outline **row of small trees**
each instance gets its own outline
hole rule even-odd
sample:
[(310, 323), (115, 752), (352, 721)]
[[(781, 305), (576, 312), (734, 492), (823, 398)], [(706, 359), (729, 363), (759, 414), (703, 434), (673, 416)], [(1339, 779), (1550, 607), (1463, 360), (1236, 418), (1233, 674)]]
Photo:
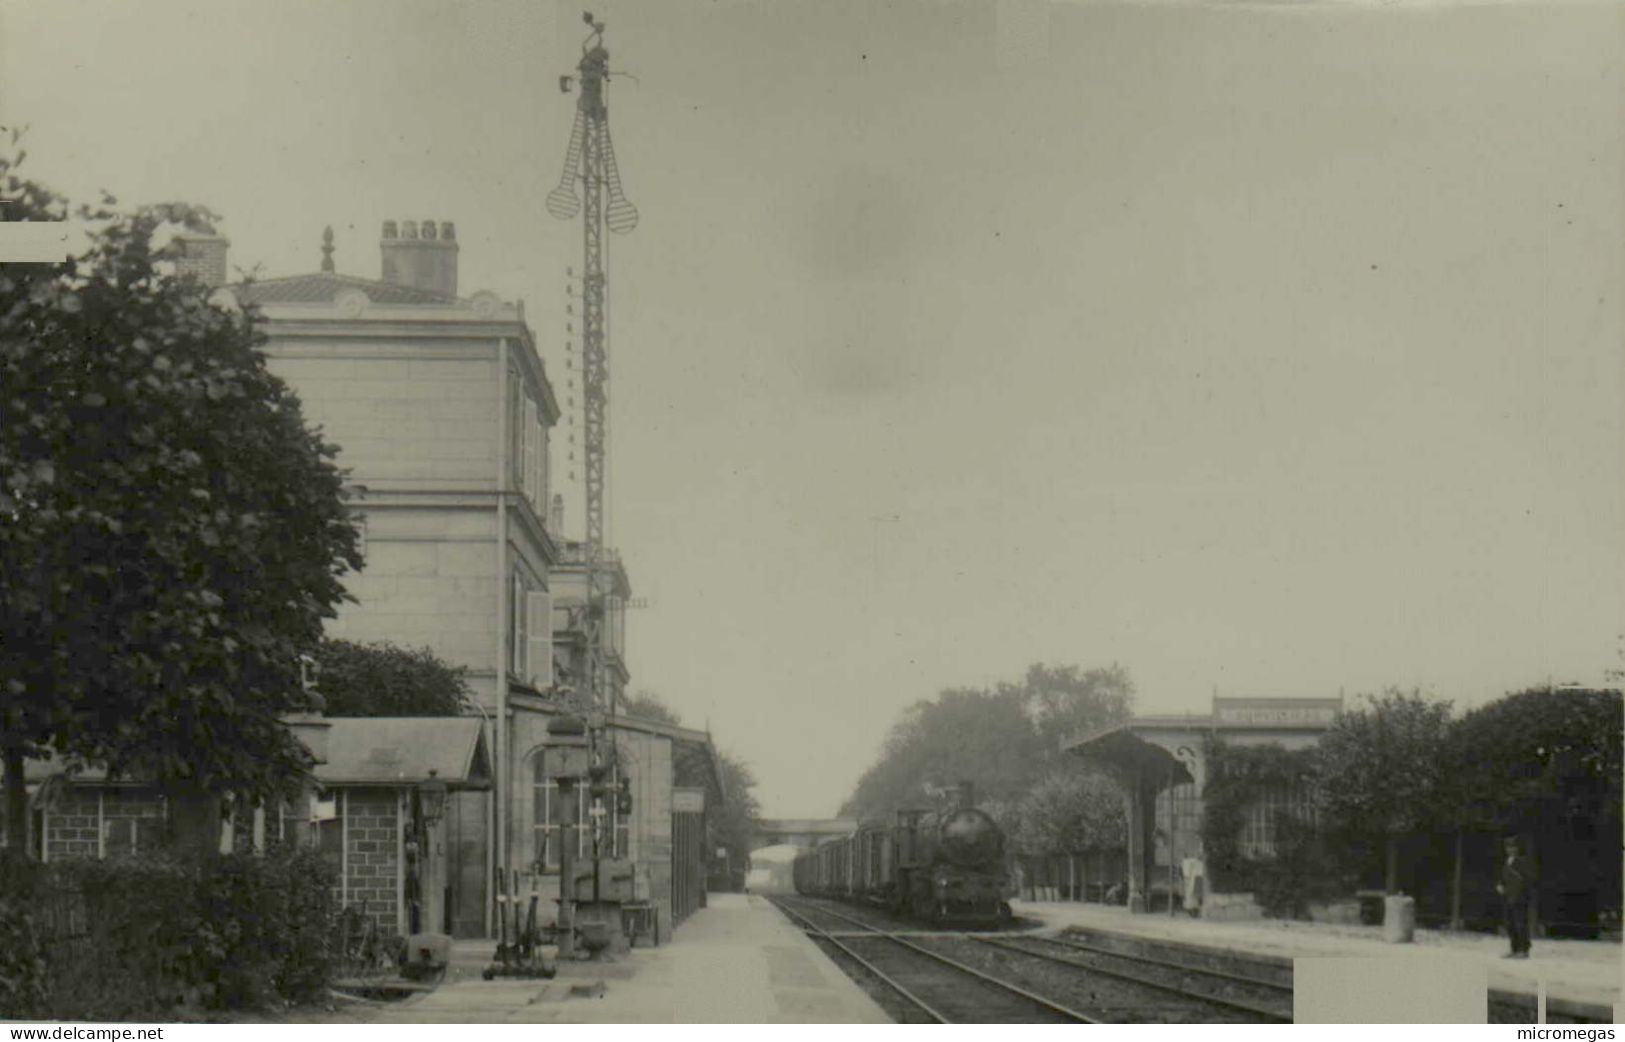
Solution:
[[(1282, 914), (1302, 914), (1309, 901), (1348, 893), (1362, 879), (1380, 876), (1387, 893), (1399, 892), (1405, 873), (1404, 851), (1442, 839), (1449, 847), (1449, 921), (1461, 922), (1465, 848), (1468, 837), (1551, 828), (1553, 808), (1618, 833), (1623, 749), (1625, 745), (1625, 700), (1614, 690), (1539, 687), (1508, 695), (1457, 717), (1450, 703), (1392, 689), (1366, 699), (1343, 714), (1316, 746), (1302, 750), (1211, 745), (1202, 832), (1209, 873), (1216, 888), (1256, 891), (1265, 907)], [(1276, 814), (1273, 855), (1245, 857), (1236, 841), (1244, 814), (1266, 791), (1291, 789), (1309, 798), (1295, 810)], [(1604, 899), (1618, 891), (1618, 859), (1609, 859), (1590, 883)]]
[(1539, 687), (1511, 694), (1455, 718), (1451, 704), (1391, 690), (1342, 718), (1316, 749), (1319, 798), (1331, 830), (1380, 839), (1386, 855), (1386, 886), (1391, 891), (1397, 888), (1399, 842), (1404, 836), (1428, 829), (1462, 831), (1518, 828), (1532, 805), (1578, 784), (1618, 806), (1625, 736), (1625, 704), (1618, 690)]

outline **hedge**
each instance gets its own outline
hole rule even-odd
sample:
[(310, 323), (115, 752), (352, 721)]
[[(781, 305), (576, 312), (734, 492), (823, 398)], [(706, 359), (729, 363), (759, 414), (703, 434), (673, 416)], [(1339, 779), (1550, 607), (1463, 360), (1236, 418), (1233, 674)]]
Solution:
[(224, 1009), (260, 1009), (307, 1002), (323, 996), (334, 967), (336, 910), (332, 873), (313, 850), (285, 850), (265, 856), (234, 855), (182, 858), (165, 856), (117, 861), (76, 860), (42, 865), (12, 859), (0, 867), (0, 1019), (159, 1020), (186, 1019)]

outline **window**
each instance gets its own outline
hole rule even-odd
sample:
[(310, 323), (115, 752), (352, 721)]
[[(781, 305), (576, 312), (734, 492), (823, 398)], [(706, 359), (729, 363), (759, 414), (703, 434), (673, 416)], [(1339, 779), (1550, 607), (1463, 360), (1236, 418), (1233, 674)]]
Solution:
[(510, 369), (508, 376), (509, 386), (508, 414), (511, 487), (518, 489), (529, 501), (536, 512), (545, 522), (548, 478), (547, 467), (548, 436), (544, 413), (538, 399), (533, 397), (526, 391), (523, 377), (517, 369)]
[[(616, 812), (612, 798), (594, 799), (590, 797), (588, 784), (583, 781), (576, 784), (576, 823), (571, 829), (575, 836), (577, 860), (583, 861), (593, 857), (595, 835), (600, 857), (626, 858), (630, 847), (630, 821)], [(546, 775), (545, 750), (535, 756), (533, 787), (533, 848), (546, 873), (559, 871), (562, 827), (559, 821), (560, 802), (557, 784)]]
[[(324, 862), (329, 865), (336, 874), (341, 873), (344, 859), (343, 847), (344, 833), (342, 816), (344, 811), (342, 792), (330, 790), (314, 793), (309, 809), (310, 816), (308, 822), (312, 846), (316, 849)], [(344, 885), (341, 878), (340, 887)]]
[(623, 654), (625, 626), (625, 603), (621, 597), (611, 595), (605, 598), (607, 621), (605, 629), (605, 643), (609, 652), (618, 656)]
[(103, 850), (106, 857), (128, 856), (153, 849), (161, 843), (163, 823), (160, 819), (143, 817), (110, 817), (103, 821), (104, 843)]
[(1284, 817), (1291, 817), (1313, 826), (1317, 816), (1311, 792), (1304, 786), (1291, 786), (1271, 789), (1249, 807), (1246, 814), (1239, 845), (1243, 856), (1255, 858), (1274, 856), (1278, 822)]

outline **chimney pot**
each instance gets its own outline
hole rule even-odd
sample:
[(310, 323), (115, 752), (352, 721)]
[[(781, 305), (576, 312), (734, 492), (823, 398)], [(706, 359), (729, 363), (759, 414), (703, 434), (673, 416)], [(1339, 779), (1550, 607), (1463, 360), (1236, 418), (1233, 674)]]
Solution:
[(187, 232), (175, 236), (171, 244), (171, 252), (174, 258), (176, 276), (193, 276), (209, 288), (218, 288), (226, 283), (228, 240), (217, 234), (206, 234)]
[(380, 241), (382, 279), (393, 284), (424, 290), (454, 298), (457, 294), (459, 248), (451, 221), (438, 226), (435, 221), (400, 221), (399, 236), (394, 235), (395, 221), (385, 222), (383, 235)]

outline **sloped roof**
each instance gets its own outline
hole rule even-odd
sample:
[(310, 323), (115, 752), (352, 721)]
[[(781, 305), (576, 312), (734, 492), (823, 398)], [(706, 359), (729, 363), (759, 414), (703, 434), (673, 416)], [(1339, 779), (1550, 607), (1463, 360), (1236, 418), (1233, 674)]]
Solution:
[[(491, 787), (490, 761), (479, 718), (420, 717), (416, 718), (328, 718), (327, 762), (314, 766), (313, 775), (323, 785), (389, 785), (416, 784), (428, 779), (431, 768), (449, 788), (480, 789)], [(51, 755), (25, 761), (25, 779), (32, 785), (63, 771), (64, 764)], [(79, 784), (108, 783), (106, 771), (98, 766), (83, 766), (71, 773), (71, 782)], [(111, 784), (144, 785), (145, 780), (127, 777), (114, 780)]]
[(325, 272), (260, 280), (231, 287), (241, 300), (257, 303), (331, 303), (343, 289), (359, 289), (375, 304), (452, 304), (458, 302), (458, 297), (394, 283)]
[(727, 795), (716, 750), (709, 733), (639, 717), (616, 714), (609, 719), (613, 727), (628, 730), (640, 731), (665, 737), (673, 741), (673, 771), (678, 784), (703, 784), (708, 790), (707, 803), (721, 804)]
[(418, 717), (414, 718), (331, 718), (327, 741), (327, 762), (314, 767), (315, 778), (324, 785), (391, 785), (414, 784), (427, 780), (431, 771), (451, 788), (488, 788), (491, 784), (491, 770), (480, 719), (457, 717)]

